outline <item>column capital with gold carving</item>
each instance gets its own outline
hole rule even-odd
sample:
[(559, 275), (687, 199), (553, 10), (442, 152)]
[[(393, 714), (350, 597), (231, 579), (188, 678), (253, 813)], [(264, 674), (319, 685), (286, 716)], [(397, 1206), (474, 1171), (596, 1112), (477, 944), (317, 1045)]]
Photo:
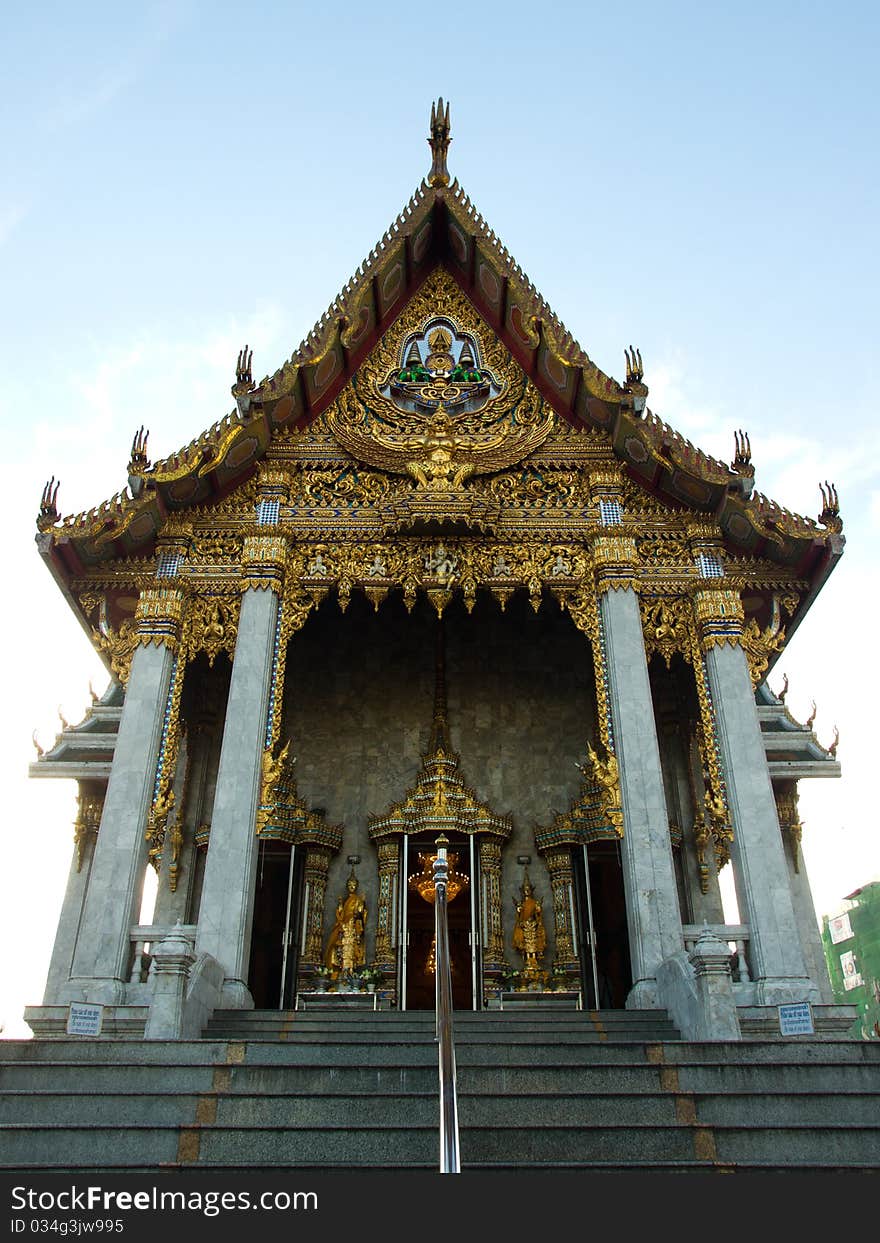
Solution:
[(635, 539), (631, 537), (619, 535), (609, 536), (601, 535), (592, 542), (591, 552), (596, 575), (597, 591), (600, 594), (608, 590), (639, 589), (639, 581), (635, 573), (639, 560)]
[(589, 485), (591, 496), (594, 502), (600, 499), (607, 499), (620, 500), (622, 496), (624, 483), (624, 475), (622, 469), (611, 467), (591, 471), (589, 477)]
[(254, 535), (244, 538), (241, 559), (241, 587), (243, 591), (253, 587), (261, 590), (270, 589), (280, 593), (282, 589), (287, 551), (287, 541), (284, 536), (274, 535)]
[(135, 626), (138, 643), (146, 645), (151, 643), (164, 644), (173, 649), (177, 647), (180, 637), (183, 608), (183, 593), (179, 589), (164, 587), (151, 587), (144, 589), (141, 593), (135, 614)]
[(744, 623), (744, 612), (739, 592), (727, 589), (708, 589), (697, 591), (694, 596), (694, 611), (698, 632), (702, 646), (707, 651), (716, 646), (727, 644), (734, 645), (741, 643)]
[(289, 473), (274, 463), (261, 463), (259, 471), (258, 494), (261, 500), (276, 500), (283, 504), (288, 504), (290, 493), (290, 478)]

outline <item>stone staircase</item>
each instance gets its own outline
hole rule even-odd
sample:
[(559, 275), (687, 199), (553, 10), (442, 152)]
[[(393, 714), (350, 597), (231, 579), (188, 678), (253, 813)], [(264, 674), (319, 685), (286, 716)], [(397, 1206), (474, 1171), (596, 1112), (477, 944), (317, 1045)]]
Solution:
[[(436, 1171), (438, 1148), (437, 1056), (432, 1013), (352, 1011), (218, 1012), (199, 1041), (61, 1040), (0, 1041), (0, 1171), (155, 1173), (161, 1171)], [(455, 1014), (462, 1172), (536, 1170), (799, 1171), (877, 1170), (880, 1166), (880, 1044), (803, 1038), (696, 1044), (683, 1042), (663, 1013), (506, 1010)]]

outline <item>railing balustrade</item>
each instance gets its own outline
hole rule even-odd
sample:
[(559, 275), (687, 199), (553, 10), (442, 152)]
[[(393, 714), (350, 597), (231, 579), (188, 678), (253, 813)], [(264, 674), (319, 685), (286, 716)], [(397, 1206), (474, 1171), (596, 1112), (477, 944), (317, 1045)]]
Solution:
[(435, 885), (435, 931), (436, 941), (435, 964), (436, 1026), (439, 1061), (440, 1145), (440, 1173), (460, 1173), (460, 1162), (456, 1072), (452, 1012), (452, 983), (448, 928), (447, 895), (448, 864), (445, 835), (436, 839), (437, 853), (433, 866)]

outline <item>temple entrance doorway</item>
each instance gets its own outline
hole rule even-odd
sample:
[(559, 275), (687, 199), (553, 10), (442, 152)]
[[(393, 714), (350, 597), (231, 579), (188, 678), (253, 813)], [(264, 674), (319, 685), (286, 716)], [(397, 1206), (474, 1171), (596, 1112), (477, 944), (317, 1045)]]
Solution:
[(304, 853), (288, 843), (268, 840), (260, 842), (258, 860), (248, 984), (256, 1009), (289, 1009), (294, 1005), (295, 984), (301, 947), (301, 939), (298, 933), (302, 923), (302, 865)]
[(620, 845), (615, 841), (601, 841), (572, 850), (577, 919), (577, 947), (581, 970), (581, 985), (584, 1007), (590, 1009), (624, 1009), (632, 981)]
[[(436, 854), (435, 834), (403, 838), (402, 858), (401, 913), (404, 919), (400, 938), (399, 993), (406, 1010), (435, 1009), (435, 910), (430, 882), (431, 864)], [(477, 861), (473, 836), (450, 834), (447, 850), (450, 868), (448, 919), (453, 1001), (454, 1009), (473, 1009), (481, 991), (475, 984), (479, 979), (478, 938), (473, 936), (473, 928), (480, 926), (475, 918), (478, 883), (476, 875)]]

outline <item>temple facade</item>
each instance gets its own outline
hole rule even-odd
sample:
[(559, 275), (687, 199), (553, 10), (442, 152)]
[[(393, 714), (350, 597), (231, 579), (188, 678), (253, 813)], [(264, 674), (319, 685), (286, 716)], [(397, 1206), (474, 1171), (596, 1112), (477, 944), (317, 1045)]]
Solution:
[[(622, 380), (603, 374), (565, 329), (447, 171), (449, 112), (441, 100), (431, 117), (432, 168), (396, 221), (289, 361), (257, 383), (248, 346), (238, 355), (231, 413), (172, 456), (151, 462), (145, 432), (135, 435), (125, 490), (84, 514), (61, 517), (55, 480), (45, 487), (38, 518), (38, 549), (111, 673), (108, 691), (32, 765), (32, 775), (76, 779), (80, 789), (73, 858), (45, 994), (25, 1015), (37, 1036), (63, 1033), (71, 1002), (103, 1005), (106, 1034), (198, 1036), (215, 1008), (285, 1009), (325, 987), (337, 992), (367, 978), (383, 1008), (422, 1009), (434, 1006), (431, 858), (442, 833), (454, 863), (449, 909), (455, 1006), (493, 1008), (507, 992), (567, 991), (589, 1009), (668, 1009), (685, 1035), (734, 1038), (784, 1002), (808, 1002), (818, 1014), (832, 999), (800, 844), (798, 780), (840, 774), (836, 756), (770, 692), (765, 679), (843, 551), (835, 489), (825, 484), (817, 521), (790, 513), (757, 491), (748, 437), (738, 433), (730, 465), (706, 456), (650, 412), (641, 354), (629, 347)], [(146, 870), (159, 877), (152, 923), (138, 922)], [(725, 917), (721, 882), (726, 872), (736, 893), (737, 921)]]

